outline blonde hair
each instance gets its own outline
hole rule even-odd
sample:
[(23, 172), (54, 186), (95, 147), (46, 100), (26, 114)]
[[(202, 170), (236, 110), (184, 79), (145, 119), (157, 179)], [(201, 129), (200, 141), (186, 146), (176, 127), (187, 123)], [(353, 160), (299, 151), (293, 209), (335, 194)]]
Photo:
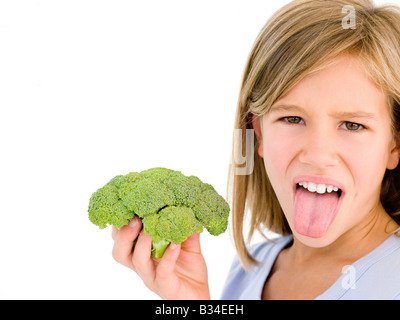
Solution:
[[(248, 129), (253, 129), (252, 116), (263, 116), (273, 104), (306, 76), (327, 67), (343, 54), (350, 54), (358, 59), (372, 81), (386, 93), (391, 112), (393, 133), (398, 137), (400, 129), (400, 8), (393, 5), (377, 7), (369, 0), (295, 0), (286, 5), (274, 14), (267, 22), (256, 39), (247, 61), (242, 81), (235, 121), (234, 129), (241, 129), (243, 133)], [(239, 175), (234, 173), (240, 166), (235, 163), (235, 152), (245, 154), (246, 146), (246, 135), (242, 134), (235, 140), (234, 134), (232, 159), (228, 179), (228, 198), (232, 211), (232, 228), (236, 249), (243, 266), (247, 268), (258, 262), (250, 255), (246, 245), (258, 230), (262, 235), (265, 229), (283, 235), (292, 233), (267, 176), (262, 158), (254, 151), (253, 173), (246, 175)], [(400, 165), (396, 169), (386, 172), (382, 183), (381, 200), (385, 210), (400, 224)], [(355, 12), (354, 28), (348, 28), (343, 25), (346, 14), (341, 11), (346, 6), (351, 6)], [(246, 242), (244, 236), (244, 223), (250, 210), (250, 228)], [(254, 150), (258, 150), (258, 142), (255, 138)]]

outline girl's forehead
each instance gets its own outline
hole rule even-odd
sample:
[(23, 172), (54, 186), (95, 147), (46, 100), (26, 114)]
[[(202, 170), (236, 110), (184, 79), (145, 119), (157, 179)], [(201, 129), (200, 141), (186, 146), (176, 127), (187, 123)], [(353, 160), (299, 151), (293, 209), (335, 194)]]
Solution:
[(354, 58), (345, 56), (334, 63), (323, 69), (307, 76), (301, 80), (278, 101), (273, 105), (299, 105), (305, 108), (314, 106), (320, 108), (324, 107), (337, 109), (362, 110), (365, 112), (380, 112), (380, 109), (387, 106), (386, 94), (370, 80), (360, 63)]

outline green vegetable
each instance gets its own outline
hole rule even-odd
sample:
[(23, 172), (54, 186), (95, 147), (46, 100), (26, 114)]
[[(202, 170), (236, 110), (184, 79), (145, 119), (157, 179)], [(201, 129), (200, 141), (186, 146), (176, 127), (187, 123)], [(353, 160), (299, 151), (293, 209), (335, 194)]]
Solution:
[(204, 183), (198, 178), (194, 176), (185, 176), (181, 172), (163, 168), (152, 168), (139, 173), (133, 172), (126, 175), (119, 175), (115, 177), (91, 196), (88, 209), (90, 221), (102, 229), (110, 225), (120, 228), (125, 225), (136, 215), (142, 219), (144, 231), (147, 235), (152, 235), (152, 255), (158, 258), (162, 257), (166, 249), (171, 242), (178, 244), (184, 241), (192, 234), (202, 232), (204, 226), (211, 235), (218, 235), (226, 231), (228, 217), (230, 209), (228, 203), (215, 190), (210, 184)]

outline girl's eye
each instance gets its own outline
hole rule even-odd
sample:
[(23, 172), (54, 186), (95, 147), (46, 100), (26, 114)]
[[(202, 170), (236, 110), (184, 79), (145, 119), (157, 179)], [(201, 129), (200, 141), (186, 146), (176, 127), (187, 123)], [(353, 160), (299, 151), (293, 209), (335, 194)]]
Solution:
[(288, 116), (290, 117), (285, 117), (281, 119), (290, 124), (298, 124), (303, 122), (302, 118), (294, 116)]
[[(366, 128), (365, 126), (360, 124), (347, 121), (344, 121), (340, 127), (341, 128), (350, 131), (359, 131)], [(289, 124), (303, 124), (304, 122), (304, 120), (300, 117), (294, 116), (290, 116), (288, 117), (284, 117), (280, 119), (280, 120), (285, 122)]]
[(366, 128), (363, 125), (351, 122), (346, 121), (340, 126), (344, 129), (351, 131), (359, 131), (361, 129)]

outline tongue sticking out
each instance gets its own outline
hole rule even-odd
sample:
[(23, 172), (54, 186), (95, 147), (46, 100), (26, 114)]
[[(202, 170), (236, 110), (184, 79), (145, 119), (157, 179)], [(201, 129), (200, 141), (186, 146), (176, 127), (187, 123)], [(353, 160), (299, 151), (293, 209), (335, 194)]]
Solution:
[(294, 229), (300, 234), (313, 238), (318, 238), (323, 236), (333, 221), (337, 212), (336, 208), (338, 207), (339, 197), (338, 192), (319, 194), (316, 192), (310, 192), (302, 187), (301, 187), (296, 190), (294, 205)]

